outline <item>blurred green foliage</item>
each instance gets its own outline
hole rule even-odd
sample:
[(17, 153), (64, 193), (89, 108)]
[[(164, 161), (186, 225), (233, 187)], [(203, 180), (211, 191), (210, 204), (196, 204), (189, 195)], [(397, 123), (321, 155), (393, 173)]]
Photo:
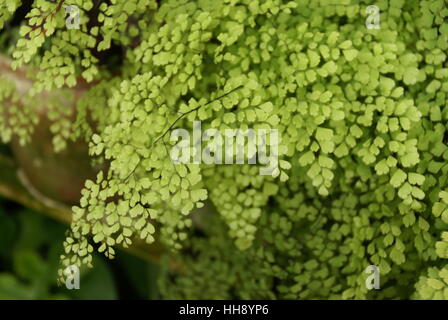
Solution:
[(9, 299), (121, 299), (150, 299), (158, 298), (158, 291), (155, 285), (156, 279), (157, 267), (121, 251), (115, 261), (106, 264), (103, 257), (94, 256), (96, 268), (92, 269), (81, 269), (80, 290), (69, 290), (62, 286), (58, 287), (56, 282), (59, 263), (59, 257), (62, 252), (62, 243), (65, 236), (66, 226), (16, 204), (0, 199), (0, 300)]

